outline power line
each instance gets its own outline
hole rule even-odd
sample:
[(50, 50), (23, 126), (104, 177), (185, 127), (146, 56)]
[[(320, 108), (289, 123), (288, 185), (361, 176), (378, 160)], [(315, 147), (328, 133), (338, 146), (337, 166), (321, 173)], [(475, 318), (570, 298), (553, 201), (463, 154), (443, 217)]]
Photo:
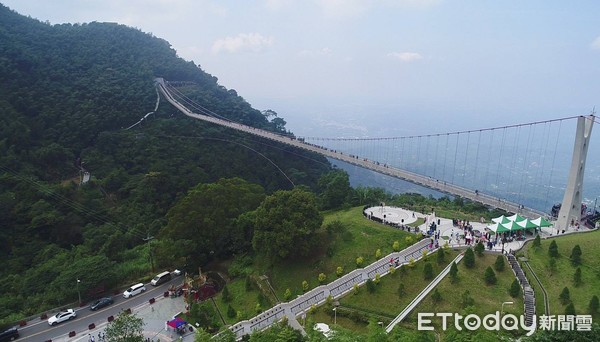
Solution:
[(17, 172), (5, 166), (0, 166), (0, 170), (1, 170), (9, 174), (16, 179), (23, 181), (33, 186), (40, 192), (80, 213), (81, 213), (95, 220), (119, 230), (123, 233), (130, 233), (139, 238), (143, 238), (144, 237), (143, 233), (136, 231), (136, 228), (129, 229), (121, 224), (115, 223), (108, 219), (103, 214), (88, 208), (83, 205), (64, 196), (58, 193), (41, 183), (27, 177), (21, 175)]

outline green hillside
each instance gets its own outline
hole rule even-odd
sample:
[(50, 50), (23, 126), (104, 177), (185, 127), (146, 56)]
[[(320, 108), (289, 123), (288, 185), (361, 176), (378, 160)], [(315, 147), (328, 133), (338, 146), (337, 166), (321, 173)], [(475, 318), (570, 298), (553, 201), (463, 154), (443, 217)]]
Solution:
[[(193, 62), (180, 59), (167, 41), (129, 27), (112, 23), (99, 23), (50, 25), (18, 14), (0, 4), (0, 182), (0, 263), (0, 321), (7, 322), (76, 300), (78, 296), (73, 286), (78, 278), (83, 299), (88, 300), (102, 291), (152, 275), (149, 247), (157, 268), (188, 267), (192, 268), (216, 258), (228, 257), (234, 248), (217, 248), (231, 241), (223, 239), (188, 260), (168, 258), (170, 247), (186, 245), (185, 236), (163, 232), (168, 225), (167, 212), (198, 184), (210, 184), (224, 178), (244, 180), (218, 185), (241, 191), (249, 183), (257, 186), (251, 193), (269, 194), (280, 189), (290, 190), (297, 184), (316, 191), (319, 177), (330, 168), (328, 162), (317, 155), (259, 140), (239, 133), (184, 117), (163, 100), (157, 112), (132, 129), (124, 130), (154, 109), (157, 96), (153, 81), (156, 76), (173, 81), (186, 81), (186, 86), (178, 89), (202, 106), (229, 119), (264, 129), (285, 132), (285, 119), (255, 109), (234, 91), (219, 84), (217, 78), (203, 71)], [(79, 187), (81, 167), (92, 174), (91, 182)], [(143, 239), (149, 236), (156, 237), (149, 245)], [(284, 175), (266, 159), (280, 167)]]

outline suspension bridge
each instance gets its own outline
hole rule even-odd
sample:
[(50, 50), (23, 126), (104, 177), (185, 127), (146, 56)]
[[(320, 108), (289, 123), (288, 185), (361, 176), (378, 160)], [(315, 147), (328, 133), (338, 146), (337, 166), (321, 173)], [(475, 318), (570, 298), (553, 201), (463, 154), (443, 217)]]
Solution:
[[(592, 124), (596, 119), (595, 115), (581, 116), (494, 128), (410, 137), (357, 139), (353, 138), (324, 138), (296, 137), (290, 134), (280, 134), (242, 124), (223, 117), (195, 103), (164, 79), (158, 78), (154, 81), (159, 92), (165, 99), (186, 116), (227, 127), (273, 141), (317, 153), (330, 158), (429, 188), (449, 195), (456, 196), (531, 218), (542, 216), (548, 217), (548, 213), (515, 200), (520, 198), (522, 192), (537, 184), (550, 191), (550, 187), (545, 183), (555, 168), (557, 143), (553, 147), (549, 136), (561, 135), (562, 121), (578, 120), (573, 162), (565, 192), (569, 198), (567, 203), (563, 197), (564, 222), (580, 219), (579, 204), (582, 199), (582, 181)], [(472, 185), (480, 178), (487, 177), (495, 167), (495, 174), (491, 175), (496, 187), (503, 185), (514, 194), (511, 199), (483, 186)], [(533, 162), (537, 174), (546, 172), (546, 180), (536, 181), (526, 172), (533, 153), (541, 154), (552, 161)], [(390, 145), (385, 155), (376, 155), (376, 146), (369, 151), (353, 146), (366, 141)], [(421, 165), (431, 170), (430, 176), (411, 168), (411, 165)], [(525, 150), (517, 152), (507, 152), (510, 146), (524, 146)], [(417, 151), (410, 156), (405, 145)], [(426, 164), (441, 159), (441, 164)], [(484, 133), (489, 133), (490, 138), (481, 138)], [(564, 157), (559, 156), (561, 164), (565, 164)], [(555, 147), (552, 158), (548, 151)], [(458, 184), (459, 177), (466, 183)], [(460, 169), (462, 176), (455, 176)], [(469, 150), (473, 156), (467, 157)], [(513, 171), (520, 168), (520, 173)], [(539, 125), (541, 129), (534, 130)]]

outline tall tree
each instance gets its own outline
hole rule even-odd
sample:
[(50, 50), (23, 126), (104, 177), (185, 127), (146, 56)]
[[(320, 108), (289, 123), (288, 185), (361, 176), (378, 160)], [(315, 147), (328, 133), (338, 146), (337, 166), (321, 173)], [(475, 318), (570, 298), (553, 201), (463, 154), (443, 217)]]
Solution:
[(469, 247), (468, 247), (465, 252), (463, 260), (464, 261), (464, 265), (468, 268), (473, 268), (475, 264), (475, 258), (473, 250)]
[(321, 209), (326, 210), (340, 208), (345, 202), (349, 201), (352, 190), (350, 186), (349, 177), (345, 171), (341, 170), (335, 170), (321, 176), (318, 182), (319, 196), (319, 205)]
[(133, 314), (122, 312), (111, 322), (108, 325), (105, 330), (106, 337), (105, 338), (107, 342), (144, 342), (143, 329), (144, 323), (142, 319)]
[(201, 264), (208, 260), (210, 256), (228, 255), (240, 246), (232, 245), (233, 241), (244, 240), (245, 232), (237, 230), (236, 220), (240, 215), (252, 210), (256, 209), (265, 196), (263, 188), (258, 185), (250, 183), (239, 178), (221, 179), (217, 183), (199, 184), (193, 188), (174, 206), (167, 213), (168, 224), (159, 235), (163, 238), (169, 238), (177, 240), (192, 240), (195, 247), (188, 259)]
[(298, 187), (290, 191), (278, 191), (264, 200), (256, 210), (254, 237), (252, 241), (254, 251), (274, 259), (306, 256), (317, 243), (315, 232), (322, 225), (323, 217), (317, 207), (315, 195), (302, 188)]

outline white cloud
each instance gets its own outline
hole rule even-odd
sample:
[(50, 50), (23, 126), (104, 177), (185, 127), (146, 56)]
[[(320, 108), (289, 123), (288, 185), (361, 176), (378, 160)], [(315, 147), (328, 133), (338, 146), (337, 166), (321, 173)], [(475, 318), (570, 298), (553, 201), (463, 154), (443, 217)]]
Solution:
[(387, 54), (387, 56), (392, 58), (397, 59), (403, 62), (411, 62), (423, 59), (423, 57), (421, 54), (414, 52), (392, 52)]
[(595, 50), (600, 50), (600, 36), (598, 36), (591, 44), (591, 48)]
[(213, 43), (212, 50), (213, 53), (218, 53), (222, 51), (233, 53), (235, 52), (248, 50), (256, 52), (260, 51), (266, 47), (271, 46), (273, 42), (273, 37), (265, 37), (258, 33), (241, 33), (234, 37), (226, 37), (218, 40)]

